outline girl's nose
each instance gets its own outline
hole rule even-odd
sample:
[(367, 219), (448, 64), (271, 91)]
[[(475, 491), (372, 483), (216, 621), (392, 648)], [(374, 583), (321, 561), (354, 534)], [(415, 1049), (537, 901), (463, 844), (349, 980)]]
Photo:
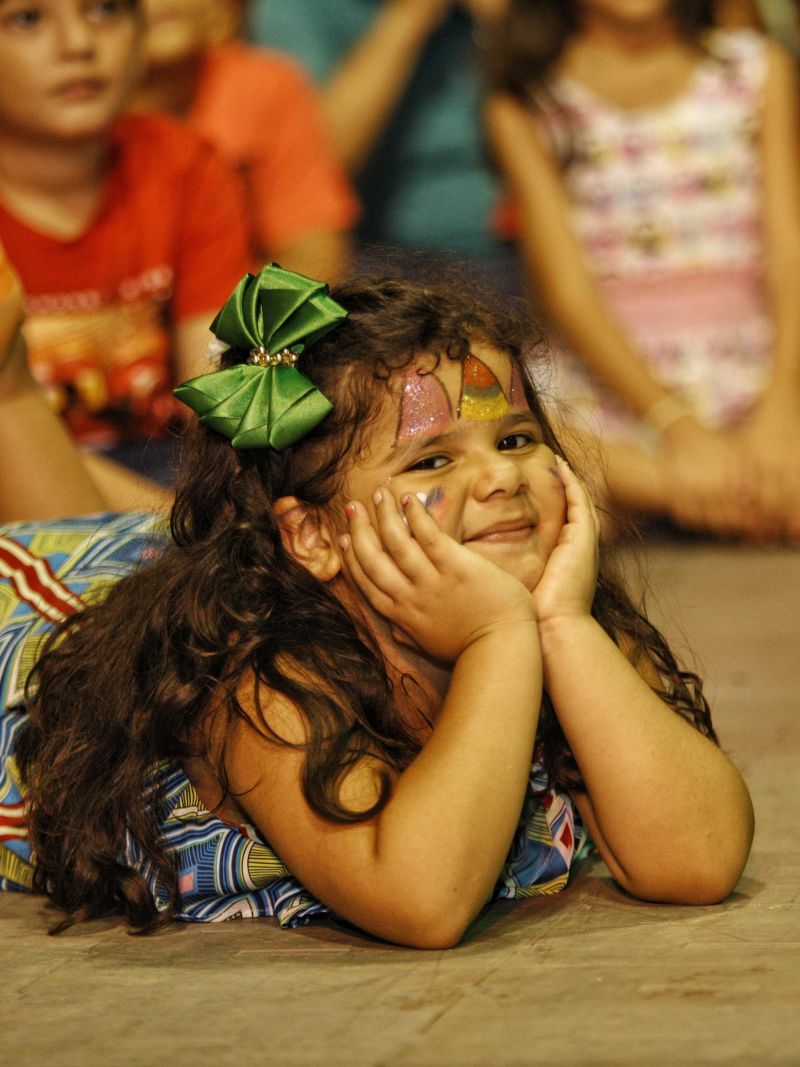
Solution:
[(521, 466), (511, 454), (493, 451), (476, 462), (476, 467), (473, 484), (473, 490), (477, 499), (487, 499), (495, 494), (512, 496), (527, 485), (527, 479)]
[(94, 51), (94, 30), (92, 25), (81, 13), (73, 11), (65, 11), (57, 21), (56, 26), (56, 32), (57, 44), (61, 54), (68, 57), (90, 54)]

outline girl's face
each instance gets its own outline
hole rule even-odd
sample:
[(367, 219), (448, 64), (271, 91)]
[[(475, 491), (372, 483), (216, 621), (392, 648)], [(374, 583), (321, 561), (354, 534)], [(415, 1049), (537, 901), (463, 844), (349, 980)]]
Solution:
[(0, 132), (60, 140), (74, 140), (101, 135), (125, 106), (139, 73), (140, 19), (132, 5), (124, 0), (0, 0)]
[(397, 499), (404, 493), (417, 494), (441, 529), (470, 550), (489, 559), (533, 589), (539, 581), (565, 521), (565, 498), (551, 449), (542, 443), (541, 427), (527, 405), (520, 378), (507, 354), (477, 343), (465, 363), (445, 359), (429, 374), (432, 362), (424, 358), (394, 377), (392, 395), (375, 424), (367, 456), (350, 470), (342, 502), (357, 499), (374, 515), (372, 495), (379, 486), (388, 484)]
[(209, 46), (232, 35), (238, 20), (239, 0), (145, 0), (143, 5), (147, 24), (146, 53), (148, 62), (155, 67), (176, 63), (195, 55)]

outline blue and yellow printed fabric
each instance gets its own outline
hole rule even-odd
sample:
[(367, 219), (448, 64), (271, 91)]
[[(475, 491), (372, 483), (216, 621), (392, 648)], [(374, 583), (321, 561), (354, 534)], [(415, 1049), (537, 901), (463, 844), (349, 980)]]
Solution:
[[(167, 538), (163, 522), (147, 514), (106, 515), (60, 521), (12, 524), (0, 528), (0, 890), (31, 890), (33, 870), (31, 852), (25, 830), (25, 788), (14, 758), (14, 739), (27, 717), (22, 705), (24, 684), (45, 634), (62, 618), (103, 596), (109, 585), (157, 554)], [(299, 884), (253, 826), (228, 823), (206, 809), (179, 763), (166, 763), (155, 769), (148, 790), (157, 786), (161, 797), (160, 825), (165, 845), (175, 853), (178, 869), (181, 920), (212, 922), (271, 915), (284, 927), (299, 925), (329, 912)], [(585, 834), (569, 797), (549, 789), (538, 751), (531, 770), (528, 793), (512, 846), (494, 895), (508, 898), (556, 893), (566, 885), (573, 862), (583, 849)], [(146, 877), (157, 906), (165, 904), (164, 892), (133, 839), (126, 840), (121, 859)]]

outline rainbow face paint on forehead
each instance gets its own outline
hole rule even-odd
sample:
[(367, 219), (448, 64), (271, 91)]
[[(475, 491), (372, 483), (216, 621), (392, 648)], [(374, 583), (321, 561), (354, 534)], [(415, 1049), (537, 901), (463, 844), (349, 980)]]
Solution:
[(481, 360), (471, 354), (462, 362), (462, 382), (458, 413), (461, 418), (486, 421), (503, 418), (510, 410), (504, 390), (492, 370)]
[[(407, 443), (420, 438), (445, 433), (452, 425), (454, 419), (453, 402), (441, 378), (434, 371), (422, 371), (416, 367), (410, 367), (403, 375), (396, 443)], [(509, 396), (493, 371), (483, 360), (471, 353), (461, 362), (461, 379), (458, 400), (457, 417), (477, 421), (490, 421), (504, 418), (513, 410), (529, 411), (521, 374), (516, 364), (511, 361)]]

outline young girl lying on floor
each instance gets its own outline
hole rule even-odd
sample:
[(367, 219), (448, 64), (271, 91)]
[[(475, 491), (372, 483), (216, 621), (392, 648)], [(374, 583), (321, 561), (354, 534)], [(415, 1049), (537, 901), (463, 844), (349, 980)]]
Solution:
[[(201, 416), (185, 456), (167, 544), (142, 516), (93, 517), (70, 524), (58, 559), (52, 523), (5, 526), (2, 552), (21, 607), (7, 622), (0, 727), (0, 811), (12, 829), (0, 848), (4, 886), (45, 892), (74, 920), (121, 911), (134, 926), (151, 929), (170, 920), (272, 915), (287, 926), (330, 912), (381, 938), (418, 947), (454, 946), (489, 900), (561, 890), (588, 832), (621, 887), (644, 900), (702, 904), (720, 901), (734, 888), (748, 854), (753, 816), (743, 780), (717, 745), (697, 678), (680, 670), (665, 642), (606, 570), (593, 506), (555, 439), (521, 356), (525, 327), (456, 288), (388, 279), (357, 279), (328, 296), (323, 286), (273, 266), (243, 280), (212, 327), (226, 345), (221, 369), (179, 387), (179, 395)], [(18, 691), (30, 661), (36, 582), (44, 614), (68, 616), (35, 663), (24, 709)], [(102, 600), (97, 576), (117, 579)], [(49, 551), (51, 569), (35, 562)]]

